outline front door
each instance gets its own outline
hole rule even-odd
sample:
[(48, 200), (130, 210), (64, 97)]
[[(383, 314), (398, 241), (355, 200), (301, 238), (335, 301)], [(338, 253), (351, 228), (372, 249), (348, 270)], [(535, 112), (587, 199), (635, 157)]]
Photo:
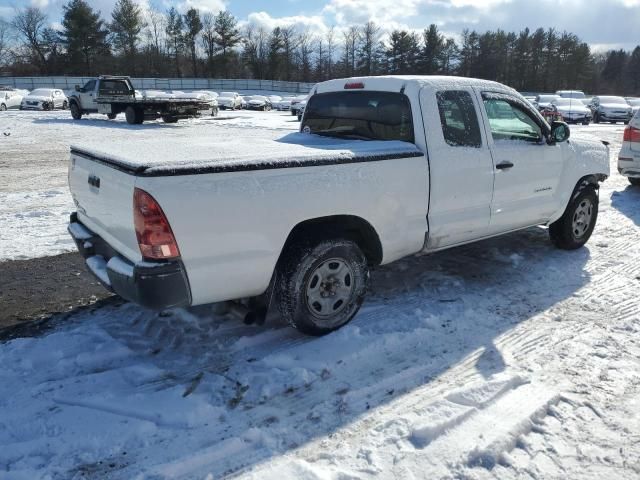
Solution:
[(96, 80), (91, 80), (85, 84), (80, 93), (80, 99), (83, 110), (97, 110), (96, 93)]
[(494, 192), (491, 207), (490, 233), (494, 234), (540, 223), (546, 223), (550, 217), (558, 208), (556, 196), (563, 165), (562, 145), (549, 145), (546, 141), (545, 126), (540, 118), (518, 97), (502, 93), (480, 92), (484, 106), (485, 125), (495, 168)]
[(428, 249), (433, 250), (465, 242), (486, 236), (489, 224), (493, 184), (493, 165), (485, 134), (480, 126), (480, 108), (473, 90), (465, 87), (436, 90), (425, 87), (421, 92), (421, 107), (425, 125), (431, 127), (425, 129), (430, 171), (429, 227)]

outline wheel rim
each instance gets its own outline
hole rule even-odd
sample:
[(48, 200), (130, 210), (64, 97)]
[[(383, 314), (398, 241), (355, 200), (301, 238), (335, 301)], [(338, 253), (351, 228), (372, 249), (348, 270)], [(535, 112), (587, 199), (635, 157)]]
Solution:
[(593, 204), (591, 200), (584, 198), (578, 205), (574, 213), (572, 223), (572, 232), (575, 238), (578, 239), (582, 238), (588, 230), (591, 224), (591, 220), (593, 216)]
[(323, 325), (331, 326), (335, 321), (334, 317), (343, 311), (349, 304), (354, 291), (354, 276), (353, 271), (346, 261), (340, 258), (334, 258), (325, 261), (318, 266), (310, 276), (305, 289), (308, 307), (311, 313), (322, 321)]

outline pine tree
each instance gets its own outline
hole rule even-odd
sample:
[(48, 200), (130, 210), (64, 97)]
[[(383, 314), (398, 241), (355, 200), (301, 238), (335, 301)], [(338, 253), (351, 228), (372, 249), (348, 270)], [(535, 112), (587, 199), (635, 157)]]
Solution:
[(241, 43), (242, 37), (237, 26), (237, 20), (232, 14), (227, 11), (221, 11), (215, 16), (214, 29), (215, 34), (214, 41), (216, 46), (221, 52), (219, 56), (222, 66), (222, 70), (225, 76), (229, 76), (229, 66), (230, 60), (234, 47)]
[(134, 59), (137, 51), (137, 46), (141, 32), (144, 27), (144, 22), (140, 7), (131, 0), (118, 0), (111, 15), (113, 21), (108, 25), (111, 32), (111, 39), (114, 50), (124, 57), (126, 70), (131, 71), (135, 73), (135, 63)]
[(640, 45), (633, 50), (630, 56), (627, 66), (625, 77), (628, 81), (627, 89), (630, 94), (635, 95), (640, 95)]
[(369, 21), (361, 29), (359, 37), (360, 42), (357, 48), (357, 55), (358, 57), (357, 68), (359, 72), (364, 75), (372, 75), (376, 73), (378, 69), (380, 52), (378, 47), (380, 38), (380, 28), (373, 21)]
[(436, 25), (435, 24), (431, 24), (428, 29), (423, 31), (423, 45), (421, 59), (421, 73), (429, 75), (430, 74), (441, 73), (442, 69), (443, 52), (445, 45), (445, 38), (440, 33)]
[(190, 50), (193, 75), (197, 78), (197, 66), (196, 43), (197, 37), (202, 30), (203, 26), (198, 10), (194, 8), (190, 8), (184, 16), (185, 31), (184, 38), (185, 46)]
[(420, 49), (418, 36), (414, 33), (410, 33), (406, 31), (394, 30), (391, 34), (389, 40), (389, 44), (385, 52), (388, 73), (399, 74), (414, 74), (417, 70), (417, 62), (419, 57)]
[(110, 51), (107, 41), (108, 32), (103, 21), (100, 17), (100, 12), (95, 12), (85, 0), (71, 0), (63, 8), (64, 14), (60, 36), (61, 43), (66, 47), (66, 57), (72, 73), (91, 75), (95, 74), (94, 67), (99, 57), (109, 55)]
[(167, 44), (174, 61), (175, 71), (178, 77), (181, 77), (180, 60), (180, 55), (183, 49), (184, 41), (184, 26), (182, 17), (173, 6), (167, 12), (166, 26), (165, 30), (167, 37)]

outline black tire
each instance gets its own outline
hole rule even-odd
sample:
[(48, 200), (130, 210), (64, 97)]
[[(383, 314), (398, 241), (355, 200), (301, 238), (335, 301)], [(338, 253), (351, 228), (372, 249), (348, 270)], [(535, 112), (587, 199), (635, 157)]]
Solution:
[(586, 126), (590, 124), (589, 120), (584, 120), (582, 123), (582, 125)]
[(168, 115), (163, 115), (162, 118), (164, 123), (174, 123), (178, 122), (178, 118), (174, 116)]
[(82, 117), (82, 112), (76, 102), (72, 102), (70, 105), (70, 111), (71, 115), (74, 120), (80, 120)]
[(598, 113), (596, 112), (595, 111), (593, 118), (593, 122), (597, 124), (601, 123), (600, 122), (600, 117)]
[[(280, 313), (290, 324), (304, 334), (318, 336), (327, 334), (347, 324), (356, 314), (363, 303), (369, 278), (369, 270), (365, 255), (354, 241), (343, 239), (314, 242), (308, 241), (289, 247), (279, 265), (277, 277), (277, 295)], [(342, 280), (330, 276), (323, 282), (322, 272), (331, 272), (334, 265), (341, 265), (342, 273), (337, 270)], [(317, 287), (317, 291), (310, 294), (321, 297), (331, 304), (323, 306), (307, 294), (309, 289), (313, 290)], [(345, 299), (340, 299), (341, 291)], [(333, 298), (338, 300), (332, 304)]]
[(211, 115), (212, 117), (216, 117), (218, 115), (219, 111), (217, 107), (212, 109), (212, 113)]
[(106, 115), (109, 120), (114, 120), (117, 116), (117, 114), (115, 113), (110, 113)]
[[(549, 226), (549, 233), (551, 241), (556, 247), (566, 250), (574, 250), (583, 246), (589, 239), (596, 225), (598, 213), (598, 195), (593, 185), (587, 185), (572, 198), (561, 218)], [(581, 213), (581, 212), (590, 211), (588, 223), (580, 222)]]
[(139, 124), (143, 123), (144, 117), (143, 112), (137, 109), (132, 106), (128, 106), (125, 111), (126, 120), (128, 124)]
[(0, 111), (6, 111), (7, 109), (6, 105), (3, 103), (4, 104), (0, 104)]
[(640, 186), (640, 178), (636, 178), (628, 177), (628, 179), (631, 185), (636, 186)]
[(68, 108), (68, 102), (65, 100), (62, 105), (62, 109), (65, 110), (69, 109)]

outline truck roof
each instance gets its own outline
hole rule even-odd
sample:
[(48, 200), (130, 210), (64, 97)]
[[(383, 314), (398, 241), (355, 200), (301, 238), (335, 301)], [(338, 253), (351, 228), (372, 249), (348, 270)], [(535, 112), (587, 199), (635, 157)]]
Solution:
[(428, 86), (438, 88), (449, 89), (457, 87), (478, 87), (496, 90), (517, 92), (511, 88), (497, 82), (472, 78), (451, 76), (419, 75), (389, 75), (387, 76), (370, 76), (345, 78), (326, 81), (318, 84), (315, 89), (315, 93), (320, 93), (332, 91), (344, 90), (347, 83), (363, 83), (365, 90), (400, 91), (403, 88), (413, 84), (418, 87)]

